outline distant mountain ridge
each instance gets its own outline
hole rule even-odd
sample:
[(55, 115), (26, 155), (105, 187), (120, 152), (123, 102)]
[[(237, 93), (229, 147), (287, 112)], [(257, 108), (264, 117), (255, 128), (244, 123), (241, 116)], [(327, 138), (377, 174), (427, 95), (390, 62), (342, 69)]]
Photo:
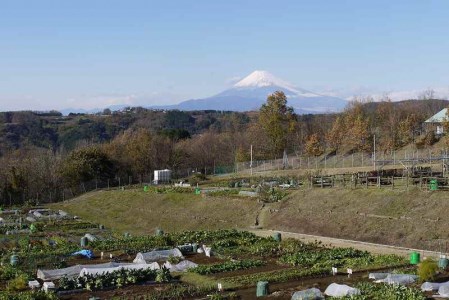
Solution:
[(213, 110), (244, 111), (258, 110), (265, 101), (268, 95), (276, 91), (283, 91), (286, 95), (288, 99), (288, 105), (293, 107), (297, 113), (316, 113), (337, 112), (342, 110), (347, 105), (348, 101), (337, 97), (322, 95), (297, 87), (283, 80), (278, 78), (266, 71), (255, 71), (238, 82), (231, 88), (224, 91), (213, 96), (202, 99), (193, 99), (185, 101), (175, 105), (163, 106), (159, 108), (170, 109), (176, 109), (189, 111), (194, 110)]
[[(234, 111), (241, 112), (258, 110), (265, 101), (269, 95), (276, 91), (283, 91), (286, 95), (288, 99), (288, 105), (293, 107), (298, 114), (310, 114), (336, 112), (342, 111), (346, 106), (349, 101), (335, 96), (321, 94), (297, 87), (290, 83), (281, 79), (266, 71), (262, 71), (258, 70), (253, 72), (235, 84), (230, 88), (210, 97), (199, 99), (192, 99), (171, 105), (141, 105), (146, 108), (163, 109), (174, 109), (187, 111), (200, 110), (213, 110)], [(60, 110), (65, 115), (72, 113), (97, 113), (103, 110), (99, 108), (91, 109), (78, 109), (71, 108)], [(122, 109), (133, 105), (116, 105), (107, 107), (113, 111)]]

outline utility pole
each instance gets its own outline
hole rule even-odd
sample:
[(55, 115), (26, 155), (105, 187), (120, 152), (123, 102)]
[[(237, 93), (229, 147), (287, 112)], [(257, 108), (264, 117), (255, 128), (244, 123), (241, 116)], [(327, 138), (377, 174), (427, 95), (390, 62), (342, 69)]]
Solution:
[(376, 136), (375, 133), (373, 138), (374, 140), (374, 150), (373, 161), (374, 169), (376, 172)]
[(253, 146), (251, 143), (250, 152), (250, 163), (251, 177), (253, 174)]

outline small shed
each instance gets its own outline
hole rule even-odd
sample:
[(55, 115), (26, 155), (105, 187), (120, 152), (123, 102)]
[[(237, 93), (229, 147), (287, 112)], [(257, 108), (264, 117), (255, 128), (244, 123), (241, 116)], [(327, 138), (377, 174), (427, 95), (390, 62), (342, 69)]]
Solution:
[(168, 169), (163, 169), (165, 170), (155, 170), (154, 173), (154, 183), (156, 184), (165, 183), (169, 183), (171, 179), (171, 177), (172, 171)]
[(435, 131), (435, 133), (440, 135), (444, 133), (444, 124), (445, 122), (449, 122), (448, 112), (448, 108), (445, 108), (440, 111), (425, 121), (424, 123), (426, 131)]

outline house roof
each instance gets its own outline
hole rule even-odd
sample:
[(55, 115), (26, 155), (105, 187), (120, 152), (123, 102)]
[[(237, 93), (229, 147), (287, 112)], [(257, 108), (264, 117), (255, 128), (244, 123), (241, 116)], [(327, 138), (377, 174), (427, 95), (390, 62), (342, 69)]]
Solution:
[(448, 108), (444, 108), (436, 114), (425, 121), (425, 123), (441, 123), (449, 120), (448, 113), (447, 115)]

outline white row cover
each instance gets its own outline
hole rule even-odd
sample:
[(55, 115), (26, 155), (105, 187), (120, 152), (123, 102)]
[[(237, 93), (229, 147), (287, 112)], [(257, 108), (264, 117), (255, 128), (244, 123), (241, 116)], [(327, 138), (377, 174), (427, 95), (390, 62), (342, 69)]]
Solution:
[(438, 291), (441, 286), (445, 285), (449, 286), (449, 281), (447, 282), (440, 283), (428, 282), (424, 282), (421, 286), (421, 290), (424, 291)]
[(384, 279), (391, 273), (369, 273), (369, 279), (378, 280)]
[(325, 299), (324, 296), (319, 289), (315, 288), (311, 288), (311, 289), (304, 290), (302, 291), (298, 291), (293, 294), (291, 300), (323, 300)]
[(30, 210), (28, 213), (33, 216), (37, 218), (56, 219), (60, 218), (64, 218), (68, 216), (68, 214), (64, 211), (60, 210), (56, 212), (49, 209), (37, 209), (33, 210)]
[(402, 274), (388, 274), (388, 276), (384, 279), (378, 280), (375, 282), (379, 283), (383, 283), (399, 285), (403, 285), (412, 284), (416, 282), (418, 278), (418, 276), (416, 275)]
[(107, 263), (100, 264), (84, 265), (77, 265), (65, 268), (52, 270), (45, 270), (37, 269), (37, 278), (41, 279), (45, 281), (55, 280), (59, 279), (63, 277), (67, 277), (71, 278), (79, 276), (80, 272), (84, 269), (106, 269), (118, 267), (122, 267), (130, 265), (135, 265), (130, 263), (120, 263), (111, 262)]
[(206, 256), (209, 257), (212, 255), (212, 248), (210, 247), (206, 247), (208, 246), (203, 245), (203, 249)]
[(98, 238), (89, 233), (88, 233), (83, 236), (89, 240), (87, 241), (93, 242), (97, 240), (98, 240)]
[(332, 283), (326, 288), (325, 293), (326, 295), (334, 297), (341, 297), (355, 295), (360, 295), (361, 293), (359, 289), (353, 288), (347, 285), (342, 284), (342, 285), (334, 283)]
[(188, 270), (189, 269), (194, 268), (198, 266), (196, 263), (186, 260), (184, 260), (179, 263), (175, 265), (174, 265), (167, 261), (163, 266), (170, 270), (170, 272), (184, 272)]
[(133, 263), (138, 264), (144, 264), (150, 262), (154, 262), (163, 260), (167, 260), (170, 256), (183, 258), (183, 256), (180, 250), (176, 248), (168, 250), (156, 250), (149, 252), (143, 253), (139, 252), (136, 256), (136, 257), (133, 261)]
[(95, 268), (84, 268), (80, 271), (79, 276), (82, 277), (86, 275), (89, 275), (96, 276), (121, 270), (121, 269), (130, 270), (144, 270), (148, 269), (155, 270), (160, 269), (160, 268), (159, 264), (155, 262), (156, 263), (146, 264), (130, 264), (114, 267), (107, 268), (103, 267)]
[(449, 297), (449, 286), (448, 282), (441, 284), (438, 289), (438, 294), (443, 297)]

